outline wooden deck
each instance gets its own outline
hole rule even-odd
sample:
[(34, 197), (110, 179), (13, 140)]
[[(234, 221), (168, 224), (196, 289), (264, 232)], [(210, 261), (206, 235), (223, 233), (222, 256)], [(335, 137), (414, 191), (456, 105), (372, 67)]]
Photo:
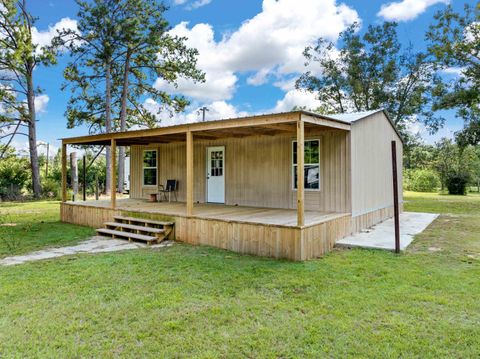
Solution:
[(305, 211), (305, 225), (298, 227), (296, 210), (223, 205), (217, 204), (195, 204), (192, 215), (187, 215), (186, 203), (178, 202), (152, 202), (126, 198), (117, 200), (116, 207), (112, 209), (110, 200), (67, 202), (61, 203), (61, 218), (63, 222), (89, 226), (95, 228), (104, 227), (104, 223), (110, 222), (117, 216), (128, 216), (159, 221), (169, 221), (175, 223), (173, 238), (194, 245), (206, 245), (230, 250), (241, 253), (295, 260), (303, 260), (320, 257), (332, 249), (336, 241), (352, 232), (352, 216), (348, 213)]
[[(297, 211), (293, 209), (259, 208), (257, 207), (233, 206), (218, 204), (203, 203), (194, 205), (192, 217), (203, 219), (214, 219), (229, 222), (250, 223), (279, 226), (292, 227), (297, 227)], [(187, 216), (185, 203), (179, 202), (150, 202), (138, 199), (123, 198), (116, 201), (116, 210), (161, 214), (168, 216), (183, 217)], [(324, 212), (314, 211), (305, 211), (305, 227), (307, 227), (329, 221), (347, 215), (347, 213)], [(97, 201), (89, 201), (65, 202), (71, 205), (101, 208), (110, 208), (110, 200), (99, 200)]]

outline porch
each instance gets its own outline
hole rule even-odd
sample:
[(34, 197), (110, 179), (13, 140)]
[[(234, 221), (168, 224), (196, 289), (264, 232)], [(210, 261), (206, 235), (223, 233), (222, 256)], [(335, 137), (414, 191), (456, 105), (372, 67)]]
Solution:
[[(208, 245), (248, 254), (300, 260), (318, 257), (329, 251), (337, 240), (351, 233), (352, 223), (350, 212), (349, 141), (350, 124), (316, 115), (302, 112), (256, 116), (248, 118), (197, 123), (152, 129), (81, 137), (62, 140), (62, 221), (98, 228), (118, 216), (134, 217), (150, 220), (175, 223), (175, 238), (186, 243)], [(131, 158), (131, 185), (130, 198), (121, 200), (113, 190), (109, 200), (90, 202), (67, 202), (67, 149), (68, 145), (110, 146), (110, 177), (112, 183), (116, 183), (116, 146), (130, 146)], [(158, 191), (158, 185), (175, 178), (181, 184), (177, 194), (180, 202), (172, 203), (147, 202), (145, 198)], [(212, 177), (221, 177), (220, 198), (211, 199), (208, 195), (216, 187), (207, 180)], [(215, 150), (210, 154), (209, 149), (222, 147), (223, 151)], [(222, 153), (214, 158), (209, 155), (218, 152)]]
[(195, 245), (208, 245), (241, 253), (293, 260), (303, 260), (320, 257), (332, 249), (337, 240), (351, 233), (352, 227), (352, 216), (348, 213), (342, 213), (311, 211), (305, 211), (305, 225), (298, 226), (297, 210), (224, 205), (199, 203), (193, 206), (192, 215), (188, 214), (185, 203), (179, 202), (149, 202), (142, 200), (125, 198), (117, 200), (115, 208), (111, 208), (111, 200), (77, 202), (61, 202), (61, 221), (98, 228), (103, 227), (104, 223), (112, 221), (117, 216), (135, 217), (157, 221), (175, 222), (173, 238), (180, 241)]
[[(285, 227), (297, 227), (297, 211), (294, 209), (266, 208), (206, 203), (199, 203), (194, 205), (192, 214), (189, 217), (202, 219), (219, 220), (227, 222), (249, 223)], [(169, 217), (187, 217), (187, 209), (184, 202), (152, 202), (141, 199), (123, 198), (116, 200), (116, 205), (115, 209), (119, 211), (131, 212)], [(303, 227), (307, 227), (316, 225), (349, 215), (349, 213), (344, 213), (313, 211), (305, 210), (304, 215), (305, 223)], [(79, 201), (75, 202), (67, 201), (67, 205), (107, 209), (111, 209), (111, 201), (107, 199), (95, 201)]]

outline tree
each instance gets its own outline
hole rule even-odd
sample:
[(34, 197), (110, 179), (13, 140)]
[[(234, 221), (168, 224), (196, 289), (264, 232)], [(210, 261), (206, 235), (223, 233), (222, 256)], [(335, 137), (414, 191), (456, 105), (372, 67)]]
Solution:
[(464, 14), (455, 13), (450, 5), (444, 10), (437, 12), (434, 18), (436, 22), (430, 27), (426, 37), (430, 41), (429, 51), (436, 59), (438, 68), (443, 69), (454, 68), (461, 72), (460, 76), (450, 82), (445, 83), (443, 93), (435, 100), (434, 109), (457, 109), (457, 115), (465, 120), (465, 129), (459, 133), (459, 141), (464, 144), (468, 143), (475, 144), (480, 143), (480, 27), (480, 3), (473, 7), (467, 4), (464, 8)]
[[(28, 137), (30, 160), (30, 165), (33, 193), (36, 198), (41, 197), (41, 188), (36, 135), (36, 120), (35, 97), (42, 91), (34, 86), (34, 72), (38, 65), (49, 65), (55, 63), (55, 55), (53, 49), (40, 48), (32, 41), (32, 29), (36, 20), (28, 11), (26, 1), (6, 0), (0, 0), (0, 129), (5, 131), (0, 132), (0, 138), (8, 138), (6, 149), (16, 135), (23, 135)], [(0, 153), (0, 158), (6, 155), (5, 150)], [(28, 133), (21, 132), (25, 127)]]
[[(54, 41), (55, 45), (67, 46), (71, 53), (72, 60), (65, 69), (64, 74), (66, 82), (62, 88), (70, 87), (72, 94), (67, 105), (66, 115), (69, 129), (84, 123), (89, 124), (89, 132), (111, 132), (113, 128), (112, 119), (112, 99), (116, 90), (112, 85), (112, 74), (115, 63), (115, 48), (117, 44), (117, 19), (120, 13), (120, 6), (116, 0), (95, 0), (91, 3), (86, 1), (76, 0), (79, 7), (78, 15), (78, 32), (67, 30), (63, 31)], [(106, 192), (110, 191), (111, 185), (110, 171), (107, 171), (106, 184)], [(110, 148), (106, 149), (107, 168), (110, 166)]]
[[(124, 131), (135, 125), (154, 127), (156, 123), (153, 114), (146, 110), (140, 101), (145, 95), (177, 112), (183, 111), (188, 102), (183, 96), (171, 96), (165, 92), (157, 89), (152, 85), (158, 77), (169, 82), (173, 83), (180, 77), (184, 77), (199, 81), (204, 81), (204, 74), (196, 68), (196, 62), (197, 50), (186, 47), (183, 38), (174, 37), (168, 34), (168, 22), (163, 18), (166, 7), (155, 0), (124, 0), (119, 21), (119, 41), (118, 45), (120, 67), (118, 77), (121, 82), (119, 121), (119, 130)], [(124, 179), (125, 147), (119, 147), (118, 178), (118, 191), (123, 191)]]
[(339, 35), (341, 46), (338, 52), (334, 44), (322, 38), (318, 39), (316, 46), (305, 48), (306, 67), (313, 65), (319, 69), (314, 73), (308, 70), (296, 82), (296, 88), (316, 93), (322, 105), (317, 111), (325, 113), (342, 113), (352, 111), (366, 111), (382, 108), (386, 109), (399, 129), (407, 140), (409, 135), (407, 128), (410, 123), (417, 121), (423, 123), (430, 132), (434, 132), (444, 124), (444, 118), (435, 115), (430, 106), (432, 98), (442, 88), (438, 77), (433, 70), (433, 65), (426, 54), (413, 52), (412, 45), (403, 50), (397, 39), (396, 23), (386, 22), (381, 25), (369, 27), (362, 37), (359, 33), (359, 24), (353, 24)]
[[(174, 37), (168, 34), (168, 24), (163, 17), (165, 7), (154, 0), (94, 0), (90, 2), (76, 0), (80, 8), (78, 15), (80, 35), (70, 31), (63, 32), (62, 37), (69, 37), (68, 45), (71, 51), (72, 59), (65, 71), (66, 85), (72, 89), (73, 93), (67, 108), (67, 116), (69, 127), (85, 123), (90, 126), (90, 132), (110, 132), (116, 130), (123, 131), (134, 125), (140, 125), (152, 127), (156, 125), (155, 116), (145, 109), (140, 100), (148, 96), (176, 111), (182, 111), (188, 103), (183, 97), (173, 97), (162, 91), (156, 89), (151, 85), (158, 76), (174, 84), (179, 76), (202, 80), (204, 75), (195, 68), (197, 51), (186, 47), (183, 38)], [(124, 179), (124, 149), (121, 147), (119, 159), (119, 176), (118, 190), (122, 190)], [(107, 192), (110, 188), (110, 173), (107, 171)], [(107, 149), (107, 168), (110, 161)]]
[(457, 161), (458, 157), (458, 148), (451, 139), (443, 138), (441, 140), (435, 143), (435, 156), (434, 167), (438, 173), (440, 178), (441, 185), (441, 189), (444, 190), (446, 185), (447, 178), (452, 174), (456, 172)]

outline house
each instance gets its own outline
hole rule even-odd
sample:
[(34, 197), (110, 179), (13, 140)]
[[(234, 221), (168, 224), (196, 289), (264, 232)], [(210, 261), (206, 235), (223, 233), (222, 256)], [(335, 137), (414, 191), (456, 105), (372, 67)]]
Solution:
[[(396, 141), (398, 173), (402, 174), (402, 139), (384, 109), (367, 112), (326, 116), (303, 111), (298, 111), (188, 124), (141, 130), (62, 139), (63, 197), (61, 205), (61, 221), (100, 228), (107, 221), (112, 229), (134, 232), (139, 225), (149, 226), (148, 221), (158, 221), (175, 227), (172, 234), (177, 240), (197, 245), (208, 245), (243, 253), (295, 260), (305, 260), (321, 256), (330, 250), (338, 239), (367, 228), (393, 215), (393, 199), (391, 142)], [(111, 146), (111, 160), (114, 165), (110, 170), (115, 184), (116, 146), (130, 146), (130, 198), (117, 199), (114, 192), (110, 200), (78, 202), (66, 201), (66, 151), (68, 145), (86, 145)], [(158, 185), (165, 184), (167, 179), (178, 179), (178, 201), (149, 202), (150, 194), (158, 193)], [(140, 219), (132, 222), (120, 219), (128, 228), (116, 227), (111, 221), (121, 217)], [(399, 178), (400, 208), (402, 203), (401, 178)]]

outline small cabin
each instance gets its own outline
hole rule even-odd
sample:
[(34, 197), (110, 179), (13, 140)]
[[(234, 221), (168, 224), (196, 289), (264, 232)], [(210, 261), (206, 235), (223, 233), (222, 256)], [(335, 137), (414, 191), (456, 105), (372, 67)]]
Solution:
[[(385, 110), (333, 115), (322, 115), (303, 111), (299, 111), (176, 125), (150, 129), (62, 139), (64, 180), (61, 219), (65, 221), (99, 228), (120, 216), (166, 221), (174, 226), (171, 238), (195, 245), (208, 245), (242, 253), (294, 260), (303, 260), (320, 257), (331, 249), (339, 239), (362, 230), (393, 216), (392, 141), (396, 141), (399, 195), (402, 204), (402, 139)], [(108, 200), (66, 201), (66, 152), (69, 145), (111, 146), (111, 176), (116, 184), (116, 148), (122, 145), (130, 148), (130, 177), (128, 198), (118, 198), (114, 192)], [(174, 193), (163, 194), (167, 181), (175, 183)]]

